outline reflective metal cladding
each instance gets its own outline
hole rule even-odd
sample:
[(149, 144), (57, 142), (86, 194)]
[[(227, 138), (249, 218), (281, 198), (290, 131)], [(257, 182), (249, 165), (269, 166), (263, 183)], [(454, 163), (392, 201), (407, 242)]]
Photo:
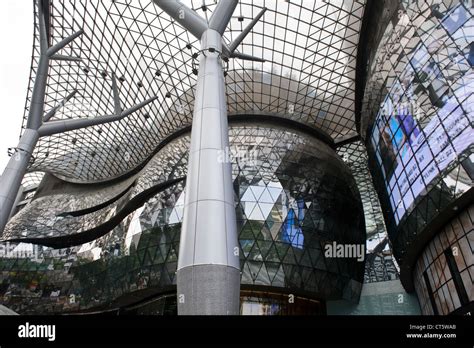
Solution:
[[(365, 222), (358, 189), (349, 169), (328, 145), (300, 132), (271, 126), (233, 125), (230, 131), (230, 147), (228, 152), (222, 154), (222, 159), (231, 162), (238, 236), (242, 287), (250, 290), (255, 286), (307, 293), (316, 298), (330, 300), (343, 299), (357, 303), (363, 281), (364, 263), (356, 258), (326, 257), (324, 251), (325, 244), (365, 245)], [(2, 294), (4, 303), (22, 313), (60, 312), (92, 309), (107, 305), (109, 309), (118, 308), (118, 301), (130, 301), (130, 293), (135, 299), (147, 289), (159, 293), (167, 293), (175, 287), (181, 225), (185, 196), (184, 183), (180, 183), (148, 199), (111, 231), (84, 244), (54, 249), (38, 245), (10, 243), (12, 251), (35, 247), (36, 258), (0, 259), (4, 283)], [(88, 221), (98, 223), (116, 214), (121, 207), (113, 202), (97, 215), (97, 211), (83, 216), (65, 216), (66, 224), (57, 219), (61, 210), (68, 211), (72, 206), (84, 207), (101, 194), (105, 202), (126, 188), (130, 181), (124, 181), (113, 190), (75, 194), (67, 193), (46, 195), (34, 202), (13, 218), (8, 231), (9, 235), (27, 239), (29, 233), (43, 234), (45, 238), (54, 233), (75, 233), (75, 221)], [(189, 135), (178, 137), (159, 152), (137, 177), (137, 183), (131, 192), (137, 192), (160, 180), (155, 173), (162, 171), (164, 177), (186, 175)], [(58, 201), (71, 202), (41, 216)], [(130, 199), (130, 193), (121, 199)]]

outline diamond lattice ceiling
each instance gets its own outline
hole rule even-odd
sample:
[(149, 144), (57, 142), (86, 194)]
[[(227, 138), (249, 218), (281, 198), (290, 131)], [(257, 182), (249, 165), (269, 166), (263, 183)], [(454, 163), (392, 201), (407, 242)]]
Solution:
[[(159, 97), (155, 102), (127, 118), (112, 124), (93, 127), (44, 138), (40, 141), (34, 154), (35, 160), (29, 171), (47, 171), (72, 182), (90, 182), (103, 181), (123, 175), (143, 162), (164, 138), (177, 130), (190, 125), (192, 117), (194, 88), (197, 77), (192, 73), (193, 63), (192, 55), (199, 51), (199, 42), (149, 0), (51, 0), (49, 30), (52, 44), (83, 28), (86, 33), (60, 53), (81, 57), (82, 63), (52, 61), (50, 68), (46, 102), (46, 111), (53, 107), (74, 89), (78, 90), (76, 96), (57, 113), (53, 120), (113, 114), (114, 106), (111, 84), (112, 72), (118, 76), (122, 108), (126, 109), (155, 95)], [(237, 49), (241, 52), (266, 59), (266, 63), (232, 60), (228, 63), (227, 86), (229, 114), (262, 113), (284, 116), (323, 130), (335, 139), (356, 133), (354, 112), (355, 88), (355, 73), (359, 35), (366, 0), (294, 1), (240, 0), (224, 38), (229, 44), (265, 6), (269, 10)], [(183, 2), (208, 20), (215, 8), (215, 1), (203, 0), (188, 0)], [(36, 24), (31, 80), (33, 81), (38, 60), (38, 32)], [(32, 84), (30, 83), (25, 116), (28, 109)]]

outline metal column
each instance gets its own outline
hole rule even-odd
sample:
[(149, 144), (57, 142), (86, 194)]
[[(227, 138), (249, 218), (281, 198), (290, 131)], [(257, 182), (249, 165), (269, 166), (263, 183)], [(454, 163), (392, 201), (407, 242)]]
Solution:
[(208, 28), (204, 33), (201, 40), (201, 55), (195, 101), (185, 200), (184, 215), (181, 237), (177, 276), (178, 298), (178, 314), (235, 315), (239, 313), (240, 284), (240, 275), (239, 252), (236, 225), (231, 163), (225, 158), (229, 146), (226, 97), (223, 71), (219, 52), (222, 52), (221, 33)]
[(222, 36), (239, 0), (221, 0), (216, 7), (208, 24), (204, 19), (178, 1), (162, 0), (153, 1), (198, 39), (201, 44), (199, 69), (195, 99), (183, 221), (180, 244), (177, 277), (178, 315), (238, 315), (240, 310), (240, 270), (239, 251), (232, 179), (232, 164), (225, 154), (229, 154), (229, 143), (226, 92), (223, 69), (221, 60), (236, 57), (260, 62), (264, 60), (234, 52), (237, 47), (264, 13), (265, 8), (230, 47), (223, 43)]
[(44, 98), (46, 87), (49, 63), (49, 59), (46, 51), (48, 47), (46, 32), (45, 21), (42, 4), (38, 1), (41, 52), (35, 81), (32, 94), (32, 99), (27, 124), (27, 128), (21, 137), (18, 145), (8, 163), (0, 179), (0, 232), (1, 234), (9, 218), (17, 195), (31, 158), (34, 149), (39, 138), (38, 129), (41, 124), (44, 111)]

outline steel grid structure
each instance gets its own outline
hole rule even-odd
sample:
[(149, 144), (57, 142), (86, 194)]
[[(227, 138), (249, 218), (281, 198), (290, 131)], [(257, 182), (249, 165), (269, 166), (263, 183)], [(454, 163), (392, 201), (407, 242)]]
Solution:
[[(90, 118), (114, 113), (118, 107), (113, 95), (113, 74), (117, 77), (121, 108), (125, 109), (157, 95), (158, 100), (120, 121), (41, 138), (33, 154), (35, 162), (29, 166), (29, 171), (47, 171), (67, 181), (83, 183), (105, 181), (124, 175), (143, 163), (166, 136), (191, 124), (196, 80), (196, 71), (199, 42), (150, 0), (118, 0), (106, 1), (52, 0), (46, 14), (49, 43), (59, 41), (80, 29), (85, 33), (61, 52), (65, 55), (82, 58), (82, 62), (59, 60), (51, 61), (46, 92), (45, 111), (55, 108), (61, 100), (71, 96), (69, 101), (60, 106), (51, 120)], [(356, 133), (354, 105), (355, 95), (355, 73), (360, 29), (366, 1), (303, 1), (299, 4), (280, 1), (260, 1), (242, 0), (238, 5), (224, 34), (224, 42), (229, 44), (235, 40), (265, 6), (268, 10), (236, 50), (241, 53), (265, 59), (265, 63), (252, 61), (230, 60), (226, 67), (228, 114), (275, 114), (296, 120), (324, 131), (336, 140), (349, 138)], [(29, 110), (33, 85), (39, 61), (39, 26), (35, 22), (35, 37), (29, 90), (25, 110), (24, 129)], [(209, 19), (216, 7), (216, 2), (208, 0), (182, 1), (204, 18)]]

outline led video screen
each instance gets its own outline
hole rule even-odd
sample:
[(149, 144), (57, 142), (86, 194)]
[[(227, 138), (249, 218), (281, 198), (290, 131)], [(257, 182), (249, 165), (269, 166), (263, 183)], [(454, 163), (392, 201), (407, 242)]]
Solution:
[[(380, 107), (372, 133), (371, 138), (377, 160), (384, 178), (397, 225), (419, 196), (426, 194), (432, 184), (451, 165), (458, 161), (459, 156), (466, 153), (474, 142), (474, 71), (472, 66), (474, 61), (474, 20), (469, 10), (461, 3), (452, 10), (441, 22), (426, 33), (427, 40), (420, 42), (405, 56), (401, 54), (394, 64), (402, 73), (388, 86), (388, 91)], [(406, 49), (401, 42), (392, 49)]]

